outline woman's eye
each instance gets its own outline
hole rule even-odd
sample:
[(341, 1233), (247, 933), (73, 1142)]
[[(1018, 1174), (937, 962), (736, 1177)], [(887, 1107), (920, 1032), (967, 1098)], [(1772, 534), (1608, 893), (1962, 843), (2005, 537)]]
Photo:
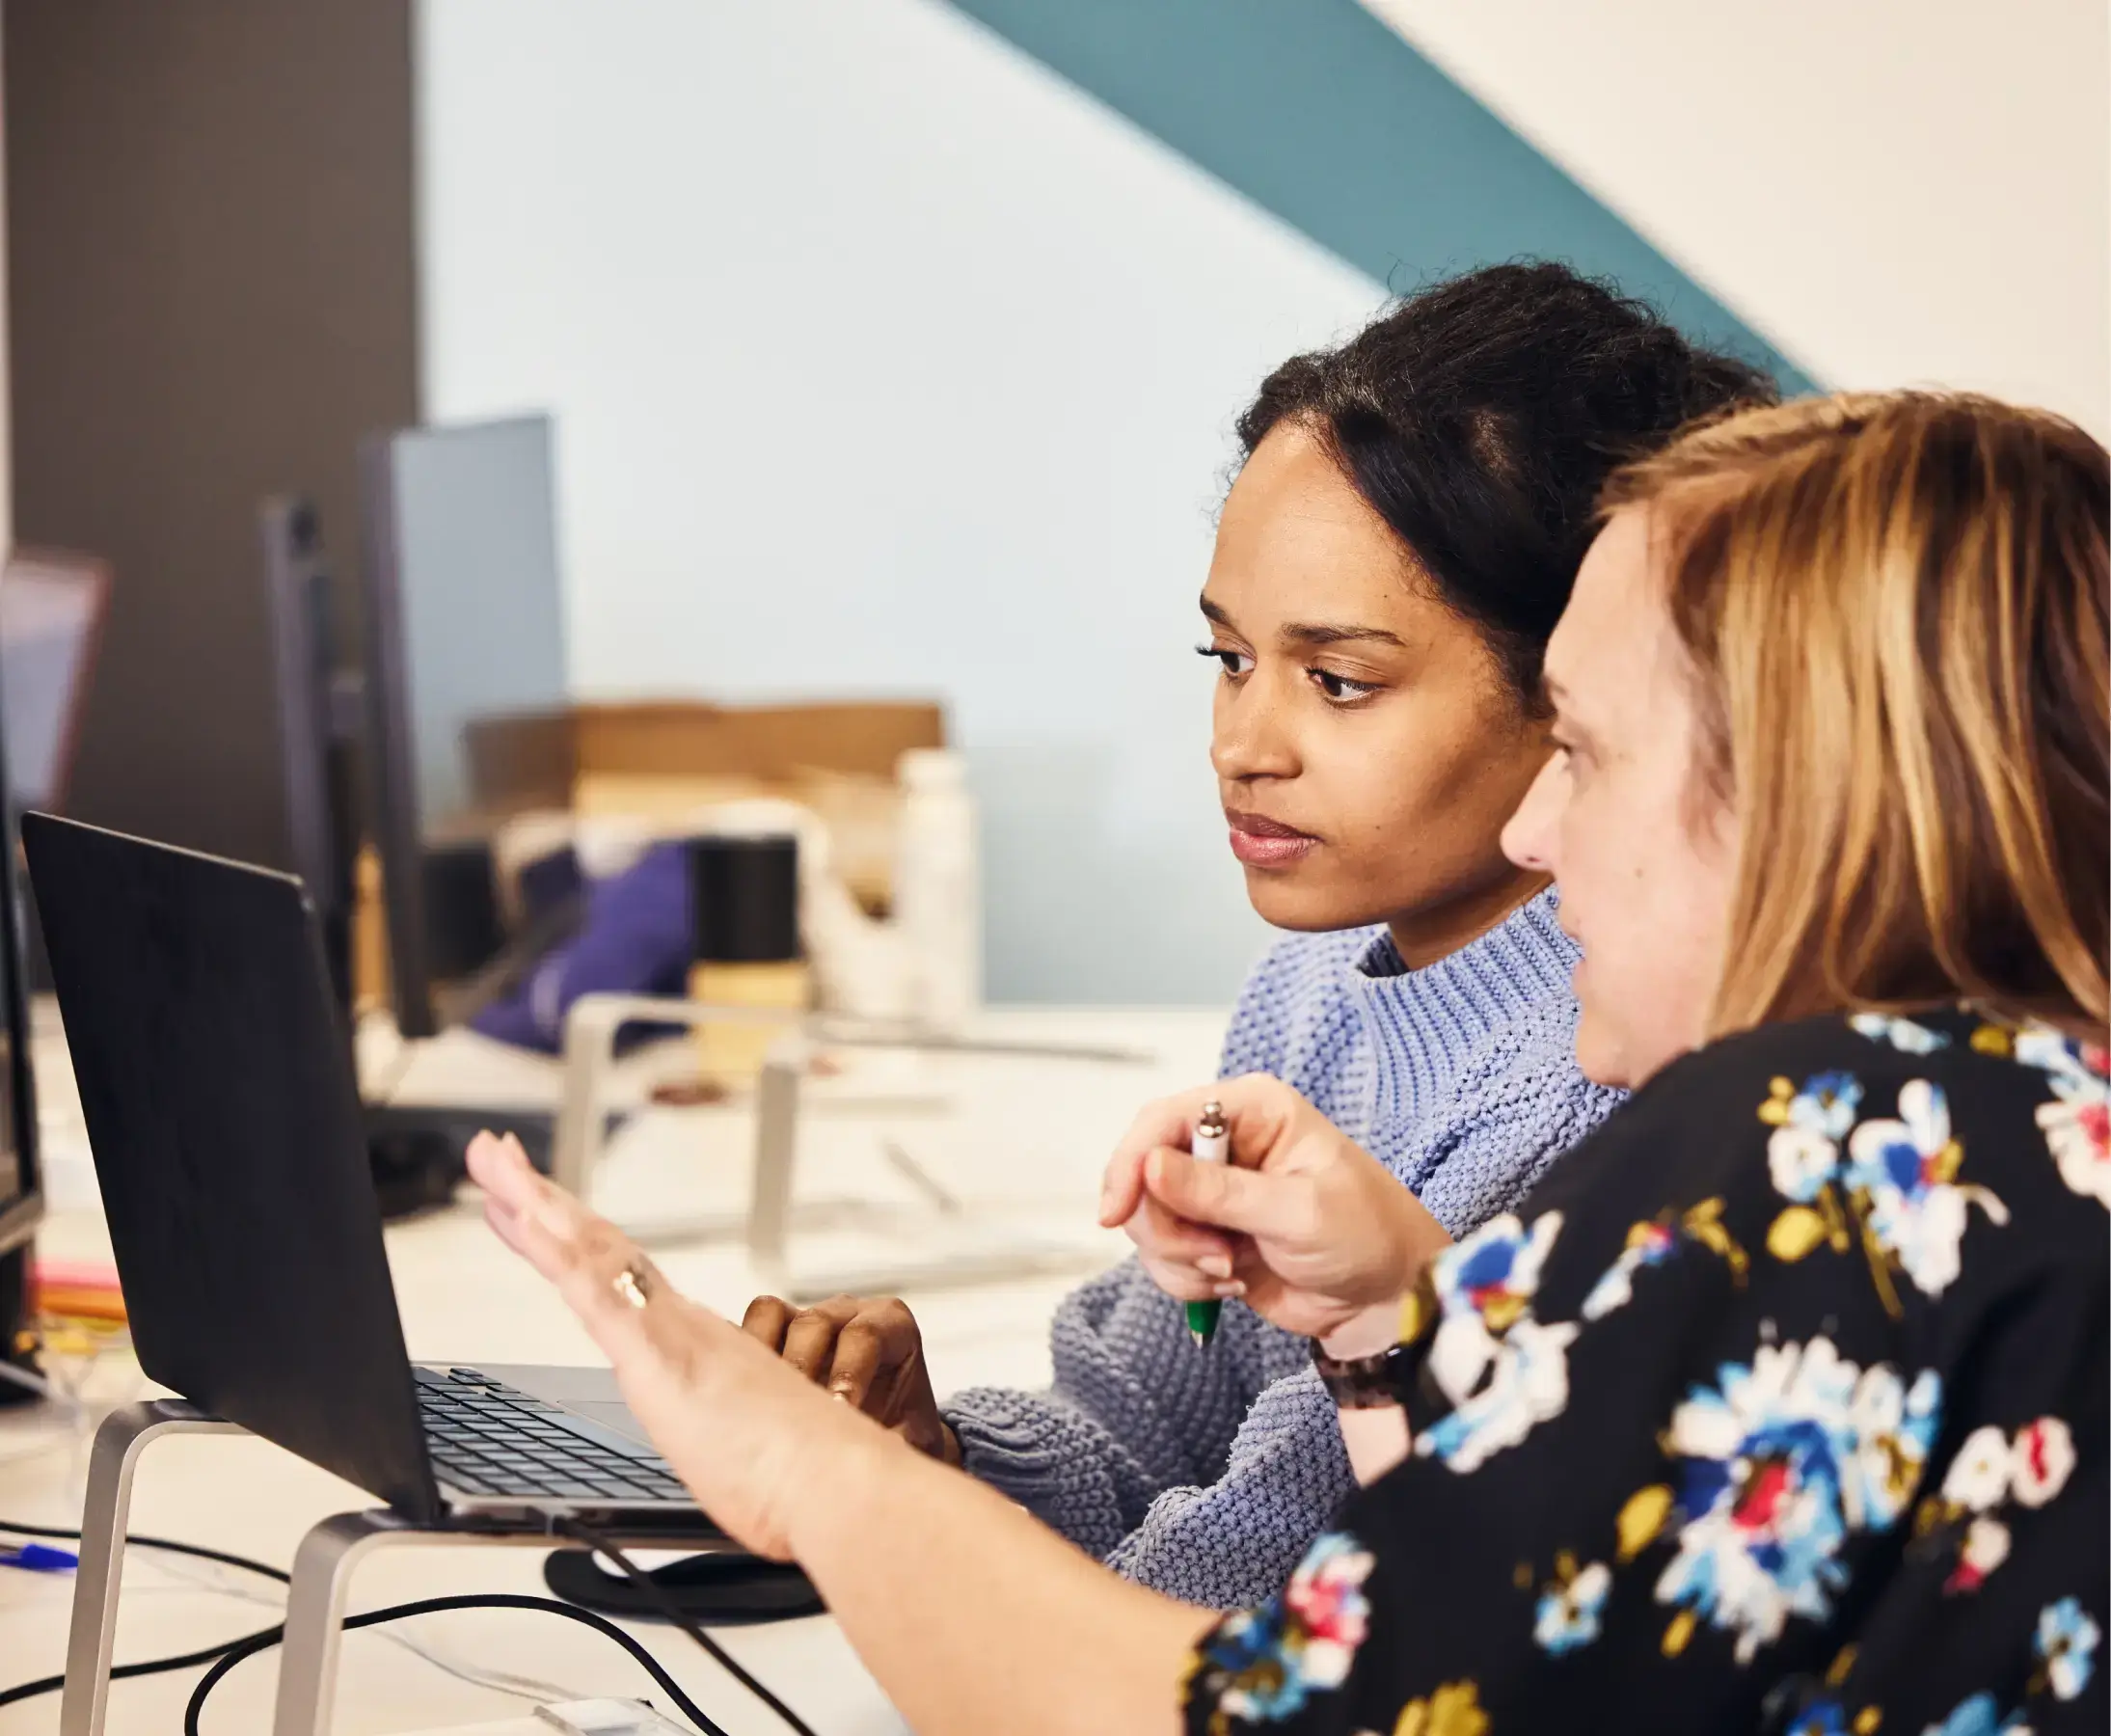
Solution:
[(1208, 645), (1196, 646), (1198, 655), (1219, 662), (1227, 677), (1236, 679), (1249, 672), (1253, 666), (1253, 658), (1231, 648)]
[(1328, 700), (1338, 702), (1355, 701), (1365, 698), (1377, 691), (1376, 684), (1360, 682), (1326, 669), (1315, 667), (1307, 672)]

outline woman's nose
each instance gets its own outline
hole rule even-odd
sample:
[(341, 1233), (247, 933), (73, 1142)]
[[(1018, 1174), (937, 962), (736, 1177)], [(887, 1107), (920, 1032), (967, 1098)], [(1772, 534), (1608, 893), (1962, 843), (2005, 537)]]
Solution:
[(1236, 687), (1227, 685), (1218, 697), (1214, 713), (1210, 758), (1218, 777), (1228, 781), (1294, 776), (1300, 766), (1282, 707), (1257, 669)]
[(1522, 868), (1556, 876), (1553, 844), (1556, 819), (1563, 797), (1566, 773), (1562, 755), (1555, 753), (1541, 769), (1501, 834), (1501, 845), (1507, 858)]

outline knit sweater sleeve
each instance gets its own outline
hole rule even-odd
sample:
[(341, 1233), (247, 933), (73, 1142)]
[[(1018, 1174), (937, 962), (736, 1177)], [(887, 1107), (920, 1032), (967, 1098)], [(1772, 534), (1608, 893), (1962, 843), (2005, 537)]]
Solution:
[(1277, 1375), (1252, 1405), (1239, 1427), (1220, 1475), (1212, 1481), (1164, 1489), (1152, 1503), (1141, 1523), (1107, 1557), (1110, 1566), (1156, 1591), (1201, 1606), (1227, 1610), (1276, 1591), (1354, 1486), (1334, 1403), (1320, 1383), (1303, 1342), (1261, 1328), (1282, 1342), (1267, 1358)]
[(1082, 1548), (1104, 1560), (1144, 1523), (1164, 1491), (1211, 1482), (1224, 1468), (1233, 1438), (1265, 1379), (1262, 1335), (1272, 1331), (1244, 1307), (1228, 1306), (1208, 1349), (1199, 1352), (1189, 1340), (1179, 1304), (1161, 1293), (1134, 1259), (1077, 1288), (1059, 1306), (1052, 1329), (1054, 1383), (1043, 1393), (988, 1388), (960, 1393), (944, 1408), (969, 1473), (1026, 1507)]
[[(1274, 1332), (1242, 1307), (1228, 1305), (1208, 1350), (1199, 1353), (1189, 1341), (1181, 1307), (1159, 1291), (1133, 1259), (1072, 1292), (1057, 1309), (1051, 1334), (1054, 1384), (1042, 1393), (986, 1387), (960, 1393), (943, 1408), (970, 1473), (1023, 1505), (1081, 1547), (1105, 1560), (1120, 1548), (1155, 1559), (1141, 1533), (1162, 1498), (1199, 1498), (1234, 1457), (1234, 1441), (1280, 1357)], [(1230, 1024), (1220, 1071), (1225, 1076), (1274, 1069), (1285, 1047), (1278, 958), (1272, 953), (1248, 978)]]

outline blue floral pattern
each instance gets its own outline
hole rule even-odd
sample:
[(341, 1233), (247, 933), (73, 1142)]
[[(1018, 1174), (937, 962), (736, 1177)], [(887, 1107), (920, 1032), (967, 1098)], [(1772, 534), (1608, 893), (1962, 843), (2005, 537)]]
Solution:
[(1884, 1044), (1904, 1053), (1915, 1055), (1931, 1054), (1949, 1045), (1952, 1040), (1949, 1034), (1908, 1018), (1876, 1014), (1858, 1014), (1851, 1017), (1848, 1021), (1850, 1028), (1874, 1042)]
[(1848, 1575), (1839, 1558), (1851, 1530), (1884, 1530), (1894, 1523), (1911, 1496), (1938, 1424), (1940, 1379), (1923, 1372), (1908, 1393), (1886, 1365), (1860, 1371), (1821, 1336), (1802, 1345), (1762, 1346), (1749, 1366), (1724, 1365), (1714, 1389), (1696, 1389), (1673, 1414), (1665, 1441), (1677, 1467), (1678, 1551), (1656, 1584), (1658, 1601), (1682, 1606), (1734, 1635), (1740, 1664), (1779, 1638), (1791, 1614), (1822, 1622)]
[(1977, 1205), (1996, 1226), (2010, 1221), (2006, 1206), (1988, 1188), (1960, 1183), (1956, 1179), (1964, 1153), (1952, 1135), (1948, 1102), (1942, 1089), (1924, 1080), (1912, 1080), (1898, 1091), (1898, 1118), (1864, 1122), (1853, 1131), (1844, 1180), (1858, 1200), (1866, 1202), (1866, 1222), (1875, 1239), (1924, 1294), (1938, 1295), (1958, 1277), (1968, 1205)]
[(1670, 1225), (1659, 1219), (1632, 1225), (1620, 1255), (1587, 1294), (1580, 1311), (1584, 1321), (1596, 1321), (1633, 1300), (1633, 1277), (1640, 1269), (1664, 1263), (1676, 1250), (1678, 1236)]
[(1611, 1587), (1611, 1572), (1604, 1562), (1594, 1562), (1576, 1570), (1572, 1567), (1565, 1578), (1542, 1591), (1536, 1610), (1533, 1632), (1535, 1643), (1556, 1657), (1591, 1642), (1600, 1635), (1603, 1610)]
[(1895, 1116), (1855, 1121), (1864, 1087), (1848, 1073), (1815, 1075), (1800, 1092), (1778, 1077), (1758, 1116), (1775, 1128), (1769, 1139), (1768, 1167), (1775, 1191), (1789, 1201), (1769, 1229), (1768, 1249), (1782, 1261), (1797, 1261), (1825, 1244), (1845, 1255), (1859, 1243), (1885, 1306), (1895, 1316), (1903, 1313), (1893, 1275), (1900, 1272), (1926, 1295), (1937, 1296), (1957, 1278), (1969, 1212), (1973, 1205), (1997, 1227), (2009, 1222), (2008, 1207), (1989, 1188), (1958, 1179), (1964, 1157), (1962, 1143), (1953, 1136), (1947, 1098), (1939, 1084), (1913, 1078), (1898, 1088)]
[(2033, 1023), (2015, 1034), (2015, 1054), (2017, 1061), (2044, 1071), (2054, 1097), (2035, 1112), (2064, 1181), (2070, 1190), (2111, 1207), (2111, 1054), (2099, 1046), (2080, 1043), (2046, 1025)]
[(1561, 1230), (1561, 1214), (1547, 1211), (1527, 1230), (1513, 1213), (1501, 1215), (1438, 1259), (1432, 1274), (1443, 1317), (1429, 1348), (1427, 1367), (1451, 1406), (1450, 1412), (1414, 1439), (1416, 1454), (1435, 1457), (1458, 1474), (1472, 1473), (1495, 1453), (1521, 1443), (1534, 1426), (1560, 1414), (1568, 1399), (1567, 1348), (1580, 1330), (1574, 1323), (1542, 1323), (1531, 1309), (1544, 1264)]
[(1375, 1561), (1371, 1554), (1346, 1533), (1329, 1533), (1314, 1542), (1283, 1592), (1257, 1610), (1235, 1614), (1217, 1628), (1199, 1653), (1197, 1671), (1208, 1683), (1224, 1715), (1253, 1723), (1279, 1722), (1302, 1709), (1313, 1693), (1340, 1687), (1367, 1635), (1369, 1605), (1362, 1587)]
[(2001, 1736), (2001, 1732), (2017, 1730), (2022, 1727), (2019, 1714), (2003, 1720), (1991, 1694), (1981, 1692), (1969, 1696), (1959, 1704), (1941, 1723), (1928, 1725), (1923, 1736)]
[(2101, 1353), (2101, 1311), (2111, 1279), (2102, 1147), (2107, 1055), (2052, 1030), (1952, 1009), (1763, 1026), (1671, 1066), (1536, 1189), (1529, 1210), (1492, 1222), (1428, 1265), (1388, 1370), (1405, 1416), (1408, 1456), (1351, 1500), (1343, 1537), (1263, 1610), (1226, 1620), (1197, 1667), (1187, 1736), (1510, 1736), (1542, 1729), (1747, 1730), (1773, 1736), (2016, 1736), (2111, 1728), (2111, 1671), (2100, 1668), (2111, 1604), (2101, 1533), (2111, 1474), (2111, 1370)]
[(2084, 1610), (2078, 1599), (2070, 1595), (2045, 1608), (2040, 1615), (2034, 1642), (2038, 1656), (2043, 1662), (2049, 1687), (2057, 1699), (2071, 1700), (2081, 1695), (2095, 1672), (2095, 1656), (2101, 1640), (2101, 1628)]

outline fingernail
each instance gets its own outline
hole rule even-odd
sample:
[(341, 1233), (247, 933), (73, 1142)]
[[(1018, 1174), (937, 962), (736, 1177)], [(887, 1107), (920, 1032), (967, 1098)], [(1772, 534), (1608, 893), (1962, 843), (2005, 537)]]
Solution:
[(850, 1395), (847, 1389), (841, 1388), (830, 1388), (829, 1397), (838, 1402), (850, 1403)]
[(1221, 1283), (1214, 1287), (1214, 1294), (1222, 1299), (1235, 1299), (1245, 1296), (1246, 1287), (1243, 1282), (1234, 1280), (1227, 1283)]
[(1199, 1269), (1210, 1277), (1222, 1280), (1230, 1280), (1232, 1274), (1232, 1263), (1228, 1257), (1221, 1255), (1210, 1255), (1199, 1259), (1196, 1262)]

